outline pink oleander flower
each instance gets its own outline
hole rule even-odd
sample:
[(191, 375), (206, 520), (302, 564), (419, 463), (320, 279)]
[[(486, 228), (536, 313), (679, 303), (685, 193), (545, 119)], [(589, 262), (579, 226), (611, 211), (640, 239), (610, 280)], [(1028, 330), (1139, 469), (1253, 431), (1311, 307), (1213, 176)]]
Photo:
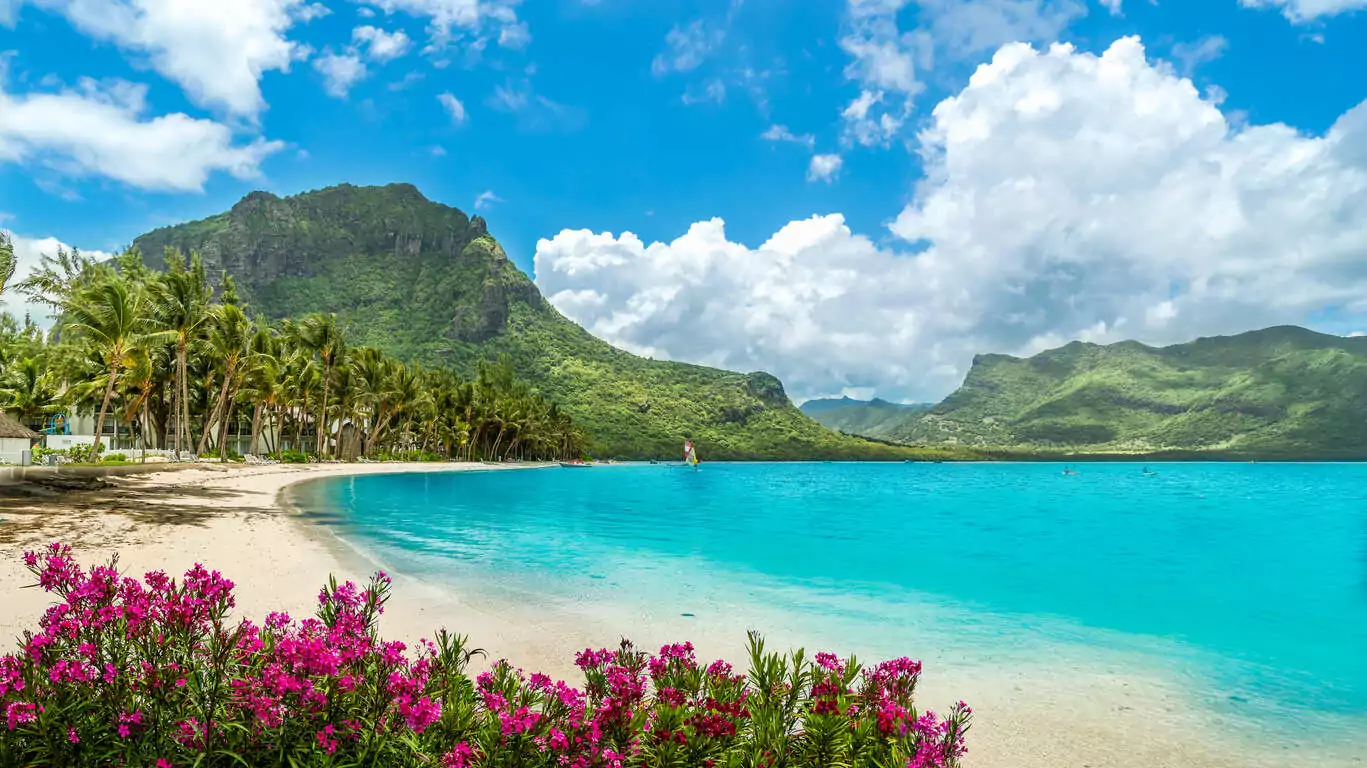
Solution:
[(36, 704), (29, 702), (10, 702), (6, 708), (6, 719), (8, 730), (13, 731), (19, 726), (36, 721), (39, 708)]
[(475, 753), (472, 747), (467, 742), (460, 742), (453, 747), (443, 758), (443, 764), (445, 768), (469, 768), (474, 765)]
[(331, 755), (335, 753), (338, 747), (338, 741), (332, 737), (335, 732), (335, 727), (330, 724), (317, 732), (315, 737), (318, 744), (327, 754)]
[[(542, 763), (560, 768), (613, 768), (646, 762), (657, 747), (699, 755), (698, 766), (714, 768), (755, 747), (756, 766), (782, 763), (784, 755), (766, 754), (748, 726), (752, 717), (788, 721), (799, 732), (819, 716), (839, 716), (828, 724), (869, 736), (876, 755), (899, 749), (909, 768), (957, 768), (972, 710), (961, 702), (942, 718), (912, 702), (922, 665), (906, 657), (866, 667), (855, 684), (844, 660), (824, 651), (800, 669), (806, 688), (796, 692), (781, 678), (765, 692), (723, 660), (701, 666), (691, 643), (666, 644), (651, 656), (624, 642), (615, 650), (585, 648), (574, 660), (585, 676), (582, 688), (501, 663), (472, 680), (464, 671), (470, 654), (444, 632), (414, 649), (379, 639), (374, 622), (389, 587), (383, 573), (364, 588), (349, 582), (321, 590), (317, 617), (298, 620), (273, 612), (260, 624), (228, 618), (235, 603), (232, 581), (198, 564), (178, 582), (161, 572), (124, 578), (112, 564), (82, 570), (63, 544), (24, 555), (31, 572), (56, 598), (17, 651), (0, 657), (0, 707), (8, 729), (0, 731), (0, 754), (16, 754), (20, 764), (43, 764), (45, 753), (22, 751), (33, 742), (45, 712), (39, 702), (78, 702), (80, 717), (71, 726), (42, 722), (42, 738), (64, 736), (89, 754), (128, 755), (129, 766), (147, 764), (130, 755), (189, 754), (211, 748), (239, 754), (252, 765), (270, 762), (278, 755), (314, 753), (314, 761), (353, 764), (397, 744), (419, 763), (447, 768)], [(456, 732), (471, 735), (453, 746), (442, 715), (449, 712)], [(162, 757), (155, 768), (171, 768), (171, 757)]]

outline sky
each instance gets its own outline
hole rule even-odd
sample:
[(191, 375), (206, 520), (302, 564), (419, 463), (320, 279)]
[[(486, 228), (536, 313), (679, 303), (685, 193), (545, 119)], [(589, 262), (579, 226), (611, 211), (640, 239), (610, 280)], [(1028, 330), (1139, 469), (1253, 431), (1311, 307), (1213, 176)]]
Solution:
[(269, 0), (0, 0), (0, 227), (13, 234), (24, 269), (62, 243), (109, 254), (152, 228), (217, 214), (255, 188), (287, 195), (336, 184), (415, 183), (429, 198), (479, 215), (558, 309), (602, 338), (639, 354), (779, 375), (794, 398), (847, 395), (908, 402), (937, 400), (956, 388), (979, 353), (1031, 354), (1072, 341), (1170, 343), (1292, 322), (1343, 336), (1367, 331), (1367, 41), (1366, 0)]

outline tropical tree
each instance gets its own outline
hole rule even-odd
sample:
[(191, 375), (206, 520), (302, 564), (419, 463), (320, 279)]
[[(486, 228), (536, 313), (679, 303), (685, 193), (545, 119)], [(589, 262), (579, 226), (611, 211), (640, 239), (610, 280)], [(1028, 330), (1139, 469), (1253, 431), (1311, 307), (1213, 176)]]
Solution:
[(3, 294), (14, 274), (17, 266), (17, 260), (14, 252), (12, 240), (8, 233), (0, 231), (0, 294)]
[[(237, 304), (223, 304), (213, 308), (207, 348), (222, 369), (222, 385), (214, 406), (206, 420), (207, 424), (219, 424), (217, 447), (221, 456), (226, 458), (226, 439), (228, 426), (235, 412), (234, 400), (240, 387), (243, 364), (251, 353), (250, 346), (253, 335), (253, 327)], [(197, 452), (204, 453), (203, 439)]]
[(322, 390), (318, 419), (316, 423), (317, 441), (316, 451), (320, 457), (327, 455), (331, 430), (327, 416), (331, 383), (334, 370), (345, 354), (344, 329), (339, 325), (335, 314), (310, 314), (299, 325), (299, 336), (304, 345), (318, 355), (322, 364), (321, 378)]
[(150, 283), (149, 304), (151, 317), (156, 326), (172, 335), (176, 349), (176, 369), (172, 403), (172, 420), (175, 426), (175, 453), (178, 458), (190, 433), (190, 415), (188, 373), (188, 352), (191, 344), (199, 335), (204, 324), (209, 319), (209, 306), (212, 294), (197, 254), (192, 254), (192, 268), (186, 269), (183, 260), (177, 252), (167, 251), (168, 270)]
[(16, 411), (22, 423), (31, 424), (44, 415), (56, 412), (61, 409), (61, 401), (56, 384), (51, 373), (37, 357), (25, 357), (7, 368), (0, 391), (0, 402), (6, 411)]
[(95, 453), (99, 452), (103, 426), (121, 369), (125, 365), (126, 359), (147, 331), (145, 308), (141, 292), (118, 279), (106, 279), (70, 298), (63, 300), (60, 306), (65, 327), (87, 339), (98, 354), (105, 368), (105, 387), (95, 424)]

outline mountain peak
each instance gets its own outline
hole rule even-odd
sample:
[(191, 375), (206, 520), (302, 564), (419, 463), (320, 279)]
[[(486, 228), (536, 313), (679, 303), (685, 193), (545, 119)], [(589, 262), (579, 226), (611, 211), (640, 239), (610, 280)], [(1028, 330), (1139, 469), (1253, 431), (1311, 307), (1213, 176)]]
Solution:
[(344, 184), (288, 197), (254, 191), (226, 213), (146, 234), (135, 241), (150, 266), (159, 266), (164, 247), (199, 251), (210, 274), (231, 274), (245, 303), (271, 318), (298, 317), (316, 312), (333, 313), (348, 327), (348, 344), (380, 348), (405, 361), (445, 366), (472, 376), (482, 361), (505, 356), (537, 393), (556, 402), (590, 431), (597, 446), (611, 456), (673, 456), (687, 433), (713, 458), (784, 458), (900, 456), (906, 452), (835, 435), (796, 411), (778, 379), (766, 373), (741, 374), (687, 364), (646, 360), (610, 346), (555, 311), (489, 232), (485, 219), (427, 199), (411, 183), (363, 187)]

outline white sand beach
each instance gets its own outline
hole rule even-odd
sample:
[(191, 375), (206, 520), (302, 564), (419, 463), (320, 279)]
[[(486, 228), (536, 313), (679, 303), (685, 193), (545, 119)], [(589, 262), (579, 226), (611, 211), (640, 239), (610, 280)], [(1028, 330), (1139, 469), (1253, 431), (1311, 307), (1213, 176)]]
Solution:
[[(35, 622), (51, 600), (39, 589), (22, 589), (32, 581), (20, 562), (21, 552), (59, 540), (73, 545), (86, 565), (118, 555), (121, 568), (132, 575), (160, 568), (177, 575), (199, 561), (236, 581), (239, 614), (259, 619), (272, 609), (311, 616), (319, 589), (329, 575), (361, 581), (376, 567), (323, 526), (291, 512), (281, 494), (290, 485), (315, 478), (383, 472), (505, 470), (487, 465), (416, 464), (304, 465), (201, 467), (120, 478), (97, 490), (19, 492), (11, 486), (0, 500), (0, 636), (7, 645)], [(1036, 668), (976, 671), (937, 667), (930, 649), (907, 649), (927, 659), (922, 700), (925, 706), (941, 707), (962, 698), (976, 710), (967, 765), (976, 768), (1244, 768), (1296, 765), (1362, 765), (1362, 757), (1320, 745), (1283, 743), (1267, 750), (1231, 737), (1220, 719), (1194, 710), (1189, 698), (1169, 682), (1106, 668), (1055, 668), (1044, 658)], [(587, 646), (612, 646), (625, 634), (647, 649), (666, 641), (693, 639), (703, 656), (723, 656), (740, 663), (743, 638), (711, 637), (686, 621), (638, 625), (616, 614), (549, 613), (492, 602), (478, 591), (426, 583), (400, 573), (382, 626), (385, 635), (412, 642), (442, 625), (470, 636), (474, 645), (522, 666), (576, 680), (572, 653)]]

